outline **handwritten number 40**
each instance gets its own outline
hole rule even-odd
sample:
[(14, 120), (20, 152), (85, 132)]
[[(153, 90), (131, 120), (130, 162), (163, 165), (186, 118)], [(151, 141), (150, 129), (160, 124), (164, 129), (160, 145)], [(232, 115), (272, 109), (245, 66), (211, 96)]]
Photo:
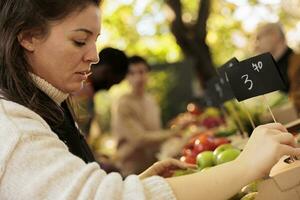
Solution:
[(263, 65), (262, 61), (259, 61), (257, 64), (253, 63), (252, 62), (252, 67), (255, 71), (260, 72), (261, 69), (262, 71)]
[(249, 78), (248, 74), (246, 74), (244, 75), (240, 78), (244, 80), (244, 84), (249, 86), (247, 86), (248, 88), (248, 90), (252, 90), (253, 88), (253, 81), (249, 79)]

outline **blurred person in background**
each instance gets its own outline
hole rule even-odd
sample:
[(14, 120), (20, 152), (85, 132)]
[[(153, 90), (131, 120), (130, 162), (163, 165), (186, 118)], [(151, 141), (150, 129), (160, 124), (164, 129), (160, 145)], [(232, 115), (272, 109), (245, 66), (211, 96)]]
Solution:
[(74, 98), (79, 106), (74, 106), (77, 111), (77, 115), (79, 126), (82, 131), (87, 138), (88, 143), (92, 150), (96, 158), (100, 163), (101, 166), (106, 172), (119, 171), (114, 165), (110, 158), (98, 151), (101, 139), (101, 133), (100, 118), (99, 114), (95, 111), (94, 104), (94, 97), (96, 93), (102, 90), (109, 90), (112, 86), (121, 82), (125, 77), (127, 73), (128, 67), (128, 59), (125, 53), (118, 49), (110, 47), (106, 47), (99, 52), (99, 62), (91, 66), (92, 73), (89, 78), (85, 83), (82, 89), (78, 92), (74, 94)]
[(295, 53), (292, 49), (288, 47), (284, 31), (280, 23), (263, 23), (258, 25), (256, 32), (255, 39), (255, 50), (257, 54), (269, 52), (271, 53), (277, 63), (280, 72), (286, 84), (287, 88), (282, 92), (288, 93), (292, 100), (299, 114), (300, 110), (300, 55)]
[(106, 47), (99, 52), (99, 61), (97, 64), (93, 64), (91, 68), (91, 74), (81, 90), (75, 93), (74, 96), (75, 100), (80, 104), (79, 113), (79, 126), (84, 134), (90, 138), (89, 141), (90, 142), (94, 141), (101, 133), (101, 129), (98, 125), (97, 121), (99, 116), (95, 113), (94, 106), (94, 95), (98, 92), (102, 90), (109, 90), (113, 85), (121, 82), (125, 77), (127, 73), (128, 67), (128, 59), (125, 53), (118, 49), (110, 47)]
[(86, 131), (88, 138), (89, 144), (93, 146), (94, 143), (97, 139), (101, 133), (101, 127), (99, 126), (100, 116), (95, 112), (94, 103), (94, 95), (98, 92), (102, 90), (109, 90), (112, 86), (121, 82), (125, 77), (127, 73), (128, 69), (128, 59), (124, 51), (114, 48), (108, 47), (101, 50), (99, 54), (99, 63), (92, 65), (92, 73), (90, 77), (90, 84), (87, 84), (88, 89), (93, 91), (88, 101), (88, 105), (87, 109), (89, 118), (88, 122), (86, 126)]
[(156, 154), (157, 154), (161, 144), (167, 139), (175, 134), (170, 130), (163, 130), (161, 122), (160, 110), (159, 106), (151, 94), (149, 94), (146, 90), (150, 66), (145, 59), (139, 56), (133, 56), (129, 58), (129, 66), (128, 73), (126, 78), (130, 86), (131, 92), (122, 96), (116, 101), (112, 107), (112, 119), (111, 124), (112, 132), (118, 141), (118, 157), (117, 155), (118, 165), (121, 169), (123, 175), (126, 175), (134, 173), (140, 173), (157, 161)]

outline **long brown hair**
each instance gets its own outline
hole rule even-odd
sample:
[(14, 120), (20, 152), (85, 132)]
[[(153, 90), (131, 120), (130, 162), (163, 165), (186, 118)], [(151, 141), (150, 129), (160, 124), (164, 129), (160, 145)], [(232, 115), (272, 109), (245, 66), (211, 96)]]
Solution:
[(100, 4), (100, 0), (1, 0), (0, 3), (0, 91), (2, 98), (18, 103), (34, 111), (47, 121), (57, 125), (62, 119), (63, 115), (59, 106), (47, 96), (47, 95), (37, 88), (29, 74), (29, 70), (31, 67), (28, 63), (25, 57), (24, 51), (17, 38), (19, 34), (25, 31), (38, 30), (42, 37), (47, 37), (49, 22), (62, 20), (73, 12), (82, 10), (87, 6), (92, 4), (97, 6)]

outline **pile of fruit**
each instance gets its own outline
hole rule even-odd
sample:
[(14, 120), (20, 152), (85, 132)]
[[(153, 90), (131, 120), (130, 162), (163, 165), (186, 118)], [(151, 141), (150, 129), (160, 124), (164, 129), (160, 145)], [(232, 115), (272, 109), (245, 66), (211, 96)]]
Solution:
[(187, 107), (187, 111), (178, 115), (178, 116), (169, 123), (169, 127), (177, 132), (181, 132), (182, 137), (190, 137), (204, 130), (213, 130), (215, 135), (221, 137), (226, 137), (237, 133), (237, 129), (235, 123), (230, 119), (225, 119), (217, 108), (212, 107), (208, 107), (202, 110), (196, 105), (190, 102)]
[(200, 133), (191, 138), (187, 144), (184, 147), (182, 151), (182, 156), (180, 159), (181, 161), (192, 164), (196, 164), (196, 159), (198, 155), (199, 154), (206, 151), (213, 151), (218, 147), (223, 144), (227, 144), (231, 142), (227, 138), (223, 137), (217, 137), (213, 136), (214, 132), (210, 130), (208, 130)]
[(197, 169), (195, 169), (177, 170), (173, 171), (172, 175), (173, 177), (185, 175), (197, 172), (206, 170), (214, 166), (222, 164), (233, 160), (240, 155), (240, 150), (234, 147), (229, 143), (224, 143), (226, 144), (222, 144), (216, 148), (214, 149), (216, 150), (212, 151), (207, 150), (200, 153), (196, 155), (195, 161), (190, 162), (188, 162), (192, 160), (186, 160), (181, 158), (182, 161), (193, 164), (197, 164)]
[[(201, 170), (205, 169), (231, 161), (235, 159), (240, 154), (240, 150), (234, 147), (229, 143), (223, 143), (213, 150), (206, 150), (201, 152), (196, 155), (195, 160), (189, 157), (185, 156), (181, 157), (181, 161), (193, 164), (197, 164), (198, 170), (198, 171)], [(186, 152), (188, 152), (187, 149)]]
[[(197, 164), (197, 169), (177, 170), (173, 171), (172, 177), (173, 175), (173, 177), (185, 175), (195, 173), (200, 171), (204, 171), (217, 165), (232, 161), (238, 157), (241, 151), (233, 146), (229, 143), (224, 143), (213, 150), (215, 151), (206, 150), (198, 154), (196, 157), (195, 163)], [(257, 186), (260, 181), (260, 180), (253, 182), (246, 186), (242, 188), (240, 192), (228, 200), (254, 200), (257, 194)], [(185, 161), (191, 161), (189, 160), (182, 160)], [(202, 141), (204, 137), (202, 137)]]
[(182, 113), (177, 116), (176, 118), (171, 121), (169, 126), (172, 128), (180, 129), (182, 130), (187, 128), (190, 126), (194, 125), (203, 127), (208, 129), (217, 127), (222, 125), (226, 122), (225, 121), (218, 109), (211, 107), (209, 107), (204, 110), (200, 110), (196, 105), (191, 103), (192, 104), (188, 104), (187, 108), (187, 112)]
[(230, 144), (223, 144), (218, 147), (213, 151), (205, 151), (199, 154), (198, 154), (196, 159), (198, 168), (201, 170), (225, 163), (233, 160), (240, 155), (240, 150), (236, 148), (235, 148)]
[[(214, 151), (218, 146), (223, 144), (230, 143), (232, 140), (235, 145), (235, 140), (229, 139), (226, 137), (232, 137), (236, 135), (237, 131), (235, 124), (230, 123), (230, 120), (226, 119), (226, 121), (217, 108), (209, 107), (202, 111), (196, 104), (190, 103), (187, 107), (187, 112), (181, 114), (171, 121), (170, 126), (175, 132), (179, 132), (182, 138), (178, 139), (174, 139), (166, 141), (164, 145), (163, 144), (157, 158), (162, 159), (169, 157), (179, 158), (181, 156), (180, 160), (188, 163), (195, 164), (197, 155), (204, 151)], [(171, 143), (173, 147), (171, 152), (169, 147)]]
[[(183, 138), (190, 138), (183, 148), (181, 154), (180, 160), (184, 162), (197, 165), (197, 169), (177, 170), (172, 172), (172, 177), (185, 175), (202, 171), (204, 171), (217, 165), (232, 161), (238, 157), (243, 147), (241, 144), (246, 142), (248, 138), (243, 138), (239, 135), (236, 134), (237, 130), (236, 125), (231, 123), (228, 119), (225, 120), (218, 109), (209, 107), (204, 110), (200, 110), (195, 104), (189, 104), (187, 108), (187, 112), (181, 114), (170, 123), (170, 127), (176, 130), (180, 130), (182, 134)], [(240, 192), (229, 200), (250, 200), (254, 199), (257, 193), (257, 181), (244, 187)], [(242, 143), (238, 141), (242, 139)]]

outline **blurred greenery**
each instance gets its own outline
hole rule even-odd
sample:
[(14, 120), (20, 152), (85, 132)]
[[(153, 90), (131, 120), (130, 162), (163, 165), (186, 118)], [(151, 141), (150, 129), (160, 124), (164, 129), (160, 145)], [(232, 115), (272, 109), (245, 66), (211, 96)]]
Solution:
[(167, 69), (169, 70), (159, 71), (155, 71), (151, 73), (148, 84), (149, 92), (154, 95), (155, 98), (159, 104), (161, 109), (161, 115), (163, 123), (166, 123), (167, 120), (173, 117), (169, 108), (170, 102), (169, 104), (168, 97), (170, 93), (170, 92), (175, 85), (176, 82), (179, 82), (177, 81), (173, 70)]
[(124, 81), (117, 85), (115, 85), (108, 91), (98, 91), (94, 97), (95, 107), (95, 111), (98, 115), (99, 116), (97, 120), (99, 120), (98, 123), (100, 124), (101, 130), (104, 133), (109, 132), (110, 128), (111, 110), (111, 106), (115, 100), (116, 100), (122, 95), (130, 91), (130, 89), (129, 84), (125, 81)]
[[(169, 28), (171, 19), (174, 17), (172, 11), (168, 8), (163, 0), (116, 0), (114, 1), (104, 1), (103, 9), (103, 17), (102, 32), (98, 42), (98, 48), (100, 49), (106, 46), (112, 46), (126, 51), (128, 55), (138, 54), (145, 57), (151, 64), (178, 63), (183, 61), (183, 55), (176, 41)], [(232, 57), (236, 57), (240, 60), (252, 55), (253, 34), (255, 25), (262, 21), (275, 21), (280, 19), (282, 23), (287, 31), (291, 30), (295, 28), (299, 20), (290, 16), (281, 9), (279, 1), (245, 0), (246, 1), (230, 0), (213, 0), (210, 16), (207, 25), (207, 43), (210, 48), (215, 66), (219, 66)], [(188, 68), (192, 65), (181, 65), (182, 70), (175, 70), (172, 64), (165, 64), (166, 68), (160, 68), (160, 72), (156, 70), (151, 73), (149, 84), (149, 91), (154, 94), (162, 109), (163, 121), (166, 122), (173, 117), (177, 113), (184, 110), (184, 105), (190, 96), (185, 90), (191, 91), (193, 81), (192, 75), (188, 74), (189, 79), (184, 79), (185, 89), (179, 86), (183, 83), (181, 74), (185, 73), (184, 69), (190, 73), (194, 73)], [(101, 123), (104, 130), (109, 130), (110, 108), (110, 103), (120, 95), (129, 90), (128, 86), (125, 82), (120, 85), (114, 87), (108, 92), (100, 92), (95, 98), (97, 112), (101, 114), (103, 122)], [(199, 1), (182, 0), (183, 6), (183, 21), (192, 23), (196, 18)], [(261, 112), (262, 108), (258, 106), (249, 108), (253, 112), (254, 119)], [(176, 96), (186, 96), (178, 101), (171, 93), (178, 89)], [(255, 99), (253, 105), (259, 104)], [(201, 93), (201, 91), (194, 91), (193, 93)], [(177, 107), (173, 105), (177, 103)]]
[[(252, 98), (244, 101), (241, 103), (235, 100), (229, 101), (224, 104), (225, 107), (231, 117), (235, 122), (237, 124), (238, 124), (237, 120), (235, 116), (237, 115), (243, 126), (246, 132), (251, 133), (253, 129), (249, 118), (247, 112), (250, 114), (255, 125), (256, 126), (261, 125), (261, 116), (266, 113), (269, 113), (268, 106), (272, 109), (278, 106), (280, 106), (287, 103), (288, 102), (288, 98), (286, 94), (285, 94), (281, 92), (277, 91), (265, 95), (265, 97), (261, 96)], [(267, 103), (266, 101), (267, 98)]]
[(99, 42), (99, 46), (113, 46), (125, 50), (129, 55), (138, 54), (147, 58), (151, 63), (164, 62), (174, 62), (181, 58), (181, 52), (169, 30), (169, 25), (164, 14), (165, 7), (163, 2), (158, 0), (140, 1), (136, 0), (129, 4), (124, 3), (122, 4), (113, 3), (106, 1), (103, 6), (103, 27)]
[(210, 17), (208, 21), (208, 29), (207, 42), (210, 47), (213, 59), (216, 66), (220, 66), (221, 65), (234, 56), (240, 59), (242, 59), (249, 53), (247, 41), (249, 37), (248, 33), (242, 29), (242, 23), (233, 17), (234, 11), (237, 7), (233, 4), (227, 3), (220, 1), (221, 2), (214, 1), (212, 11)]

